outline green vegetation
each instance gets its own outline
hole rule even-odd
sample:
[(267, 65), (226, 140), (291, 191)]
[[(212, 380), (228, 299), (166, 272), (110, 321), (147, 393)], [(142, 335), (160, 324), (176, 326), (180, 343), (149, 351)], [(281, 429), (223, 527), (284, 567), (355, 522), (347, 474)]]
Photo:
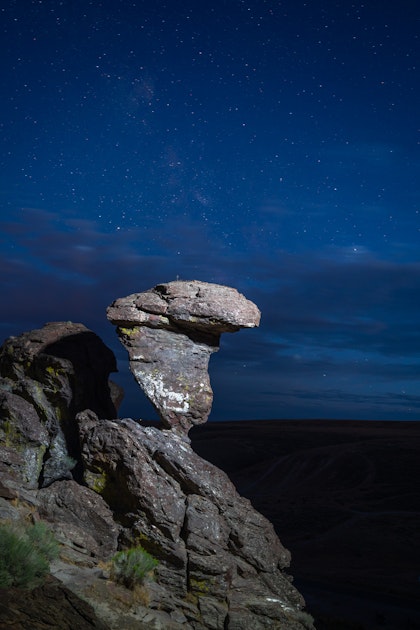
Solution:
[(0, 588), (15, 587), (25, 589), (31, 589), (40, 584), (49, 572), (50, 561), (58, 556), (59, 547), (52, 533), (43, 522), (38, 522), (33, 525), (25, 528), (4, 524), (0, 525)]
[(130, 589), (134, 589), (136, 585), (141, 584), (145, 578), (158, 564), (157, 560), (140, 546), (119, 552), (111, 559), (111, 579), (118, 583), (122, 584)]
[(84, 478), (87, 485), (97, 493), (101, 495), (107, 484), (107, 474), (105, 470), (101, 470), (97, 473), (91, 472), (93, 471), (86, 470), (84, 474)]
[(58, 557), (59, 553), (59, 545), (52, 532), (44, 522), (39, 521), (26, 530), (26, 535), (29, 541), (38, 552), (40, 554), (45, 557), (48, 562), (50, 562)]
[(122, 334), (126, 336), (130, 336), (136, 334), (137, 331), (138, 333), (139, 327), (134, 327), (136, 326), (128, 328), (129, 327), (119, 327), (118, 329)]
[(208, 593), (210, 589), (209, 582), (205, 580), (199, 580), (192, 578), (190, 580), (190, 586), (191, 590), (202, 594)]

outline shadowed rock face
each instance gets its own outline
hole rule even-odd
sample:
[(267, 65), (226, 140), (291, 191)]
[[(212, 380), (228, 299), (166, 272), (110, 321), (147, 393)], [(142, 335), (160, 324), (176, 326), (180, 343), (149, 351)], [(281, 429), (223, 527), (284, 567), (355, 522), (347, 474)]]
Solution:
[(97, 335), (81, 324), (69, 322), (50, 322), (43, 327), (6, 340), (0, 350), (0, 444), (15, 447), (25, 463), (24, 478), (34, 487), (48, 485), (57, 479), (71, 478), (70, 470), (78, 456), (79, 444), (74, 418), (79, 411), (90, 408), (103, 417), (113, 417), (117, 413), (111, 395), (108, 379), (110, 372), (116, 371), (116, 361), (112, 352)]
[(107, 310), (108, 319), (118, 327), (118, 335), (129, 354), (131, 371), (159, 414), (165, 426), (186, 434), (192, 426), (206, 422), (211, 409), (213, 397), (208, 371), (208, 363), (211, 354), (219, 349), (220, 334), (224, 332), (234, 332), (244, 327), (248, 328), (258, 326), (260, 319), (260, 312), (256, 306), (233, 288), (196, 281), (176, 281), (159, 285), (148, 291), (117, 299)]
[(93, 609), (88, 603), (66, 588), (56, 579), (49, 576), (47, 582), (31, 591), (16, 588), (12, 589), (0, 589), (0, 628), (31, 628), (31, 630), (43, 630), (47, 628), (59, 628), (63, 630), (110, 630), (109, 626), (97, 618)]
[[(249, 501), (239, 496), (226, 474), (194, 453), (190, 445), (173, 431), (141, 426), (130, 419), (114, 420), (100, 420), (89, 410), (77, 415), (85, 470), (85, 482), (89, 488), (98, 490), (121, 526), (120, 541), (129, 546), (140, 539), (144, 548), (159, 559), (160, 563), (155, 572), (161, 600), (165, 602), (164, 609), (170, 610), (176, 603), (190, 622), (184, 627), (194, 629), (262, 630), (266, 628), (301, 630), (313, 627), (302, 622), (304, 601), (282, 570), (289, 565), (290, 555), (277, 537), (270, 522), (253, 509)], [(106, 540), (112, 538), (105, 529)]]

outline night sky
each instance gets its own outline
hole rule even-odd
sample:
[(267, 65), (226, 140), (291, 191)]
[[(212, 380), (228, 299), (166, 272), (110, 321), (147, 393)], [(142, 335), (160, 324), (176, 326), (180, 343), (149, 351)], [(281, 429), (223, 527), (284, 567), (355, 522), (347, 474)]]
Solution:
[(262, 310), (261, 328), (223, 335), (220, 352), (209, 360), (214, 396), (212, 420), (278, 418), (420, 419), (420, 333), (419, 72), (419, 3), (414, 0), (339, 1), (303, 0), (148, 1), (12, 0), (1, 3), (1, 143), (0, 196), (1, 340), (58, 319), (82, 322), (101, 336), (117, 355), (120, 373), (113, 378), (127, 389), (120, 416), (155, 418), (153, 410), (128, 371), (127, 356), (104, 312), (114, 299), (175, 279), (195, 279), (234, 286)]

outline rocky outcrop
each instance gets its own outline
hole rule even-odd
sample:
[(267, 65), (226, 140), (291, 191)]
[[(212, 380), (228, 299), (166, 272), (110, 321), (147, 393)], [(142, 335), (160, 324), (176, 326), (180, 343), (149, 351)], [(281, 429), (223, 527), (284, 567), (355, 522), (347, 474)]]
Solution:
[(72, 630), (111, 630), (107, 624), (98, 619), (92, 607), (70, 590), (63, 586), (62, 582), (50, 576), (46, 583), (29, 592), (17, 589), (0, 589), (0, 628), (42, 630), (49, 629)]
[(121, 539), (129, 547), (137, 541), (161, 562), (155, 572), (168, 611), (181, 610), (192, 628), (237, 628), (254, 630), (267, 627), (300, 628), (299, 612), (304, 606), (303, 600), (282, 570), (289, 565), (290, 554), (281, 544), (269, 522), (253, 509), (249, 501), (240, 497), (225, 473), (196, 455), (189, 445), (172, 431), (162, 431), (153, 427), (143, 427), (131, 420), (100, 420), (89, 410), (78, 415), (86, 483), (101, 494), (122, 526)]
[[(121, 338), (129, 349), (133, 372), (144, 368), (147, 378), (162, 388), (155, 402), (168, 429), (146, 426), (129, 419), (117, 419), (107, 375), (116, 368), (113, 355), (97, 336), (80, 324), (55, 323), (6, 341), (0, 351), (0, 523), (42, 519), (48, 522), (61, 546), (61, 554), (51, 570), (63, 586), (52, 585), (54, 593), (39, 591), (39, 597), (50, 597), (52, 607), (64, 596), (77, 610), (79, 596), (93, 608), (80, 607), (87, 623), (83, 626), (74, 620), (74, 627), (104, 627), (140, 630), (151, 628), (170, 630), (261, 630), (268, 628), (299, 630), (312, 627), (309, 617), (303, 611), (304, 601), (285, 572), (291, 557), (277, 537), (270, 522), (253, 509), (249, 501), (239, 496), (226, 474), (194, 453), (186, 434), (192, 424), (205, 421), (212, 400), (206, 365), (211, 352), (217, 349), (220, 333), (258, 324), (259, 310), (234, 290), (196, 282), (159, 285), (154, 290), (115, 302), (108, 315), (118, 325)], [(154, 581), (146, 581), (139, 591), (131, 592), (110, 580), (107, 563), (116, 551), (140, 545), (158, 560)], [(25, 600), (7, 592), (6, 604), (0, 603), (0, 620), (29, 618), (28, 627), (43, 627), (42, 611), (37, 614), (32, 594)], [(166, 389), (181, 397), (182, 409), (178, 409), (170, 395), (165, 397)], [(145, 357), (161, 339), (157, 355)], [(175, 369), (179, 359), (182, 378), (175, 379)], [(161, 372), (154, 382), (153, 370)], [(114, 401), (121, 392), (113, 389)], [(51, 620), (59, 613), (51, 611)]]
[[(102, 417), (114, 417), (116, 412), (108, 381), (109, 374), (116, 371), (115, 357), (98, 336), (81, 324), (66, 322), (52, 322), (43, 327), (6, 340), (0, 350), (0, 445), (14, 449), (24, 460), (24, 468), (19, 468), (24, 480), (34, 487), (50, 484), (57, 479), (72, 478), (70, 471), (76, 466), (79, 458), (79, 448), (77, 430), (74, 420), (77, 413), (87, 408), (92, 409)], [(112, 390), (118, 396), (115, 385)]]
[(73, 480), (54, 481), (49, 487), (40, 489), (37, 495), (37, 506), (40, 517), (50, 522), (57, 540), (63, 544), (62, 556), (70, 562), (78, 562), (86, 566), (94, 566), (98, 560), (108, 560), (117, 550), (120, 525), (116, 523), (111, 509), (100, 495), (77, 483)]
[(149, 291), (117, 299), (107, 310), (108, 319), (117, 326), (118, 335), (129, 354), (130, 368), (136, 379), (158, 412), (164, 425), (186, 435), (192, 426), (206, 422), (211, 409), (213, 397), (208, 371), (208, 364), (211, 354), (219, 349), (220, 335), (225, 332), (234, 332), (242, 328), (259, 326), (260, 312), (256, 306), (233, 288), (197, 281), (176, 281), (158, 285)]

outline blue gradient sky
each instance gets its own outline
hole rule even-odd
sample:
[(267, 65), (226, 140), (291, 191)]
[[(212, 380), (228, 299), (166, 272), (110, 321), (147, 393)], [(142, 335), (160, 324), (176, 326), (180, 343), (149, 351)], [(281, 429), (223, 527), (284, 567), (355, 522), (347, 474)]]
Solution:
[(220, 352), (211, 358), (210, 369), (215, 398), (211, 419), (308, 418), (420, 419), (420, 310), (419, 95), (419, 5), (412, 1), (213, 1), (43, 1), (3, 2), (0, 10), (1, 54), (0, 256), (2, 293), (0, 333), (2, 339), (54, 320), (80, 321), (99, 334), (117, 355), (120, 373), (114, 378), (127, 389), (121, 415), (150, 418), (155, 415), (129, 373), (126, 355), (104, 313), (111, 300), (174, 279), (196, 279), (234, 286), (261, 307), (261, 328), (223, 336)]

